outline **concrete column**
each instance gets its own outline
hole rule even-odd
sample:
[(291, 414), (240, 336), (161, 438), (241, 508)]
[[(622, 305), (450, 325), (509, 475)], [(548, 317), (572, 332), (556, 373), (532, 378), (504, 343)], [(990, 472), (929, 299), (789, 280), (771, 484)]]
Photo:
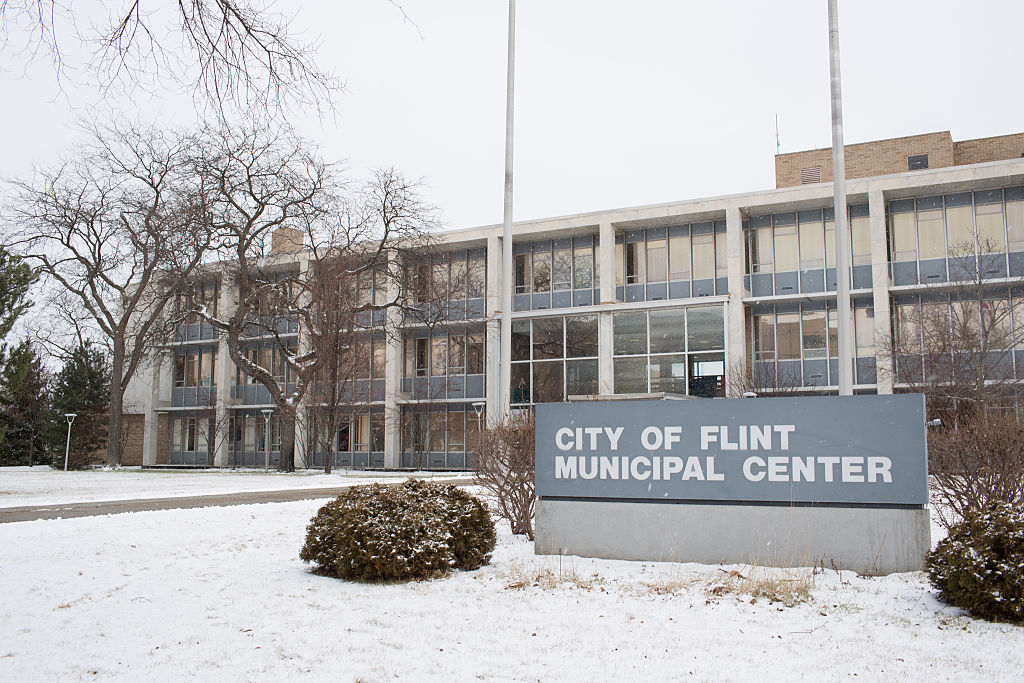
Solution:
[[(385, 439), (384, 468), (395, 469), (401, 466), (401, 404), (399, 400), (401, 396), (403, 361), (403, 349), (401, 329), (401, 311), (392, 307), (387, 312), (387, 331), (385, 393)], [(388, 302), (396, 300), (401, 293), (399, 280), (390, 277), (386, 294)], [(403, 266), (399, 263), (392, 263), (390, 268), (391, 272), (399, 272)], [(391, 257), (394, 261), (398, 257), (393, 254)]]
[(159, 418), (157, 411), (161, 401), (160, 391), (162, 386), (161, 381), (162, 367), (168, 360), (163, 352), (158, 349), (153, 360), (150, 398), (149, 406), (144, 415), (143, 458), (143, 466), (155, 465), (157, 461), (157, 450), (159, 438), (158, 430)]
[(869, 214), (872, 264), (872, 278), (875, 336), (875, 348), (877, 383), (878, 394), (893, 394), (893, 375), (891, 369), (891, 321), (889, 297), (889, 278), (884, 196), (881, 189), (869, 186)]
[[(219, 336), (217, 352), (217, 384), (215, 418), (214, 467), (225, 467), (231, 465), (229, 449), (229, 429), (232, 381), (234, 374), (234, 365), (230, 357), (226, 338), (223, 334)], [(224, 277), (221, 282), (218, 306), (218, 317), (223, 318), (230, 315), (236, 305), (235, 285), (230, 278)]]
[[(726, 306), (727, 348), (726, 356), (727, 384), (729, 376), (746, 374), (746, 330), (744, 305), (742, 300), (745, 293), (744, 282), (744, 267), (745, 263), (743, 246), (742, 215), (739, 207), (731, 207), (726, 210), (727, 235), (726, 239), (727, 261), (727, 272), (729, 296)], [(732, 388), (727, 386), (729, 395), (733, 395)]]
[(600, 259), (598, 264), (600, 275), (600, 304), (616, 303), (615, 260), (615, 231), (611, 222), (600, 223)]
[(502, 287), (513, 286), (510, 273), (508, 283), (502, 275), (501, 239), (496, 232), (487, 238), (487, 269), (486, 310), (487, 328), (485, 337), (486, 351), (486, 418), (488, 424), (493, 424), (492, 420), (500, 414), (499, 377), (501, 367), (500, 350), (500, 315)]

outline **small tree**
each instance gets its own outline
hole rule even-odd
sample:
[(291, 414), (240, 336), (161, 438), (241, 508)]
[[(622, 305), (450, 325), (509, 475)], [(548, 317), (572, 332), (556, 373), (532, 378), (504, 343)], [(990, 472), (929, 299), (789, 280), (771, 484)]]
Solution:
[(534, 540), (533, 518), (536, 498), (535, 487), (535, 424), (532, 414), (527, 413), (513, 416), (480, 432), (474, 449), (476, 456), (474, 463), (477, 482), (495, 497), (501, 517), (508, 521), (513, 534), (525, 534), (530, 540)]
[(1014, 416), (990, 412), (985, 416), (961, 421), (955, 429), (935, 429), (929, 436), (929, 471), (932, 476), (932, 487), (940, 504), (935, 507), (939, 522), (948, 528), (991, 504), (1002, 502), (1014, 506), (1024, 505), (1024, 428)]
[[(53, 408), (59, 417), (71, 412), (77, 414), (72, 428), (68, 467), (73, 468), (85, 467), (102, 458), (100, 450), (108, 440), (107, 417), (110, 396), (109, 383), (109, 361), (105, 354), (93, 344), (86, 343), (73, 351), (56, 376), (53, 392)], [(63, 467), (63, 450), (56, 449), (53, 461), (55, 467)]]
[(0, 427), (3, 433), (0, 443), (0, 465), (19, 465), (27, 463), (30, 467), (39, 462), (47, 460), (48, 451), (55, 443), (59, 430), (50, 404), (49, 385), (50, 377), (33, 345), (27, 340), (12, 348), (0, 373)]

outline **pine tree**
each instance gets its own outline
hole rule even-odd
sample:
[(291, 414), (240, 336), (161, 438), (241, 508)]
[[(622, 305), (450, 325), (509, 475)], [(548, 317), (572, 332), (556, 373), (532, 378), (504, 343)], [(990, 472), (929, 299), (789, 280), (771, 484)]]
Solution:
[(10, 254), (4, 247), (0, 246), (0, 360), (2, 358), (5, 347), (3, 340), (10, 331), (18, 318), (32, 305), (32, 301), (26, 301), (26, 296), (30, 287), (38, 278), (38, 273), (23, 261), (20, 257)]
[[(87, 342), (75, 350), (58, 373), (55, 380), (53, 392), (53, 407), (59, 419), (67, 413), (75, 413), (76, 417), (72, 427), (68, 468), (81, 468), (102, 459), (107, 440), (107, 421), (109, 406), (109, 362), (105, 353), (91, 343)], [(54, 466), (63, 467), (64, 454), (62, 449), (57, 449)], [(64, 421), (63, 428), (67, 428)]]
[(0, 372), (0, 428), (4, 432), (0, 441), (0, 465), (31, 465), (48, 460), (48, 454), (53, 448), (58, 427), (54, 413), (50, 405), (48, 387), (49, 376), (39, 356), (30, 341), (26, 340), (11, 349)]

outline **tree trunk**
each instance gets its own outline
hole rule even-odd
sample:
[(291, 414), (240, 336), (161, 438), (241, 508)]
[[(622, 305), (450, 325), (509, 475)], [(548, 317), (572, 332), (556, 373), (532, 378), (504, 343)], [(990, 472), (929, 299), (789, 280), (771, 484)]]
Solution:
[(294, 462), (295, 440), (295, 415), (280, 410), (281, 448), (279, 461), (277, 469), (281, 472), (295, 472)]
[(124, 366), (124, 351), (115, 342), (112, 360), (109, 406), (108, 429), (108, 450), (107, 462), (110, 467), (120, 467), (122, 454), (123, 400), (124, 391), (122, 385)]

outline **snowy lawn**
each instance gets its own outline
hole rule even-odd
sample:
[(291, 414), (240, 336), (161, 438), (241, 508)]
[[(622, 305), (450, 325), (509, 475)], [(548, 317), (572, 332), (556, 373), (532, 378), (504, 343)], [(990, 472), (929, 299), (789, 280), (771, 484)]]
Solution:
[(791, 607), (732, 590), (751, 568), (629, 562), (533, 556), (531, 543), (510, 536), (504, 523), (492, 564), (478, 571), (398, 586), (353, 583), (312, 575), (298, 557), (307, 521), (323, 501), (300, 502), (153, 512), (0, 525), (0, 680), (289, 680), (308, 673), (313, 680), (663, 680), (674, 679), (758, 681), (767, 679), (1004, 680), (1019, 678), (1024, 670), (1024, 628), (973, 621), (940, 604), (921, 573), (867, 579), (836, 571), (778, 570), (776, 583), (809, 590), (809, 600)]
[[(337, 470), (329, 476), (317, 470), (300, 470), (293, 473), (268, 472), (260, 470), (142, 470), (138, 468), (125, 468), (114, 470), (61, 471), (45, 466), (0, 468), (0, 508), (33, 505), (172, 497), (353, 485), (378, 481), (397, 481), (410, 475), (405, 472), (376, 472), (353, 470)], [(440, 479), (467, 475), (463, 474), (420, 472), (415, 475)]]

